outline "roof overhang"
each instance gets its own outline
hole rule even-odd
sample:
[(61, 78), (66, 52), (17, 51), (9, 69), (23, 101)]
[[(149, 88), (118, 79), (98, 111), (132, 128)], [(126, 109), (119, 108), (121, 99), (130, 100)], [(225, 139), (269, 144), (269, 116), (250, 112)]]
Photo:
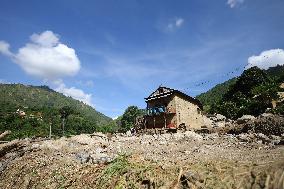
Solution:
[(149, 97), (145, 98), (146, 103), (147, 102), (151, 101), (168, 97), (172, 95), (178, 95), (191, 102), (199, 106), (199, 108), (203, 110), (203, 106), (199, 100), (192, 97), (178, 90), (173, 89), (165, 87), (160, 87), (152, 93), (151, 94)]

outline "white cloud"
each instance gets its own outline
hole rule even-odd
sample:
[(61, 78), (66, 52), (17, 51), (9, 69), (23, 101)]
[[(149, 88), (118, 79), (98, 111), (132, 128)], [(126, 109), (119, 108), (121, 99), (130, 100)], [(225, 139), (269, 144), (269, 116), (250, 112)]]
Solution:
[(52, 31), (46, 31), (40, 34), (32, 34), (30, 37), (31, 41), (32, 41), (37, 44), (42, 45), (40, 46), (51, 47), (56, 46), (59, 42), (59, 37), (56, 33), (55, 35)]
[(234, 8), (238, 5), (243, 3), (245, 1), (243, 0), (228, 0), (227, 3), (231, 8)]
[(181, 27), (184, 23), (184, 19), (182, 18), (173, 18), (175, 19), (171, 19), (167, 26), (167, 31), (173, 31)]
[(80, 69), (80, 62), (78, 58), (74, 49), (69, 47), (66, 45), (59, 42), (59, 37), (51, 31), (46, 31), (40, 34), (33, 34), (30, 38), (31, 42), (26, 44), (26, 45), (18, 50), (18, 53), (14, 54), (9, 51), (9, 44), (2, 41), (0, 44), (0, 52), (5, 55), (11, 56), (12, 60), (18, 64), (27, 74), (45, 79), (49, 79), (51, 80), (59, 78), (66, 76), (72, 76), (76, 74)]
[(75, 87), (68, 88), (62, 81), (58, 81), (58, 83), (60, 83), (56, 89), (54, 90), (61, 93), (62, 93), (66, 96), (69, 96), (73, 98), (83, 102), (91, 106), (93, 106), (92, 101), (92, 94), (86, 94), (83, 90), (75, 88)]
[(255, 56), (255, 55), (248, 58), (248, 64), (246, 67), (246, 69), (251, 67), (256, 66), (262, 69), (268, 69), (269, 67), (273, 67), (279, 65), (284, 65), (284, 50), (282, 49), (273, 49), (265, 51), (264, 51), (259, 54), (261, 55)]
[(177, 18), (175, 22), (175, 24), (177, 27), (181, 27), (184, 22), (184, 19), (180, 18)]
[[(80, 62), (78, 58), (74, 49), (67, 46), (59, 41), (59, 35), (55, 34), (51, 31), (45, 31), (39, 34), (32, 34), (30, 37), (30, 42), (26, 44), (19, 49), (17, 53), (13, 53), (9, 50), (10, 46), (6, 41), (0, 41), (0, 53), (9, 57), (23, 69), (27, 74), (38, 77), (44, 79), (44, 82), (52, 82), (53, 85), (55, 85), (55, 91), (62, 93), (66, 96), (69, 96), (73, 98), (81, 101), (89, 105), (93, 106), (92, 101), (92, 94), (87, 94), (82, 90), (74, 87), (68, 88), (64, 83), (61, 78), (65, 76), (74, 76), (80, 69)], [(93, 81), (87, 81), (85, 86), (93, 86)], [(5, 81), (0, 79), (0, 83), (5, 83)]]
[(119, 116), (116, 116), (111, 119), (115, 120), (118, 119)]
[(0, 53), (1, 53), (7, 56), (11, 56), (12, 54), (9, 49), (10, 47), (10, 46), (7, 42), (3, 41), (0, 41)]

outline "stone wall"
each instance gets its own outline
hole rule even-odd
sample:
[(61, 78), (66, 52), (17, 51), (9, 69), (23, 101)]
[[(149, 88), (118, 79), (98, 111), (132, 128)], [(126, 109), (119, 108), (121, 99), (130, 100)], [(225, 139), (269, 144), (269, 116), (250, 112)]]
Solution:
[(197, 129), (202, 128), (200, 127), (204, 125), (204, 116), (203, 116), (200, 108), (195, 104), (188, 101), (182, 97), (178, 96), (175, 96), (174, 99), (176, 106), (177, 125), (178, 126), (183, 123), (185, 123), (186, 127), (189, 129)]

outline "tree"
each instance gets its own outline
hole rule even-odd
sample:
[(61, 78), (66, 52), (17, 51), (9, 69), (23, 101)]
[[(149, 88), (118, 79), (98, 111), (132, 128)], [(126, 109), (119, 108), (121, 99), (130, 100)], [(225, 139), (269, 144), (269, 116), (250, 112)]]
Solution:
[(65, 122), (69, 115), (73, 113), (73, 111), (70, 106), (63, 106), (63, 107), (59, 109), (59, 112), (61, 116), (62, 122), (62, 127), (63, 135), (64, 137)]
[(123, 115), (122, 114), (121, 123), (121, 130), (119, 131), (124, 132), (125, 132), (131, 128), (134, 127), (135, 121), (138, 115), (139, 116), (140, 116), (144, 114), (143, 110), (140, 109), (136, 106), (129, 106), (125, 111)]
[(213, 110), (213, 111), (208, 112), (211, 113), (219, 113), (229, 118), (233, 118), (234, 119), (238, 117), (238, 110), (235, 103), (233, 102), (228, 101), (230, 102), (223, 101), (225, 102), (217, 103), (213, 104), (212, 108), (210, 109)]
[(221, 101), (212, 106), (211, 111), (215, 113), (220, 113), (224, 115), (229, 118), (235, 119), (243, 115), (248, 114), (252, 115), (257, 116), (265, 112), (267, 108), (272, 108), (272, 101), (278, 99), (277, 93), (280, 89), (279, 88), (279, 83), (275, 82), (265, 71), (260, 69), (256, 67), (252, 67), (252, 68), (245, 70), (241, 76), (237, 79), (236, 83), (232, 85)]
[(236, 94), (239, 93), (243, 94), (246, 97), (252, 97), (253, 95), (251, 92), (254, 87), (259, 86), (266, 83), (271, 81), (269, 77), (265, 71), (255, 66), (244, 71), (241, 75), (237, 80), (235, 84), (230, 87), (229, 91), (225, 94), (224, 98), (227, 100), (232, 100), (232, 98), (237, 97)]

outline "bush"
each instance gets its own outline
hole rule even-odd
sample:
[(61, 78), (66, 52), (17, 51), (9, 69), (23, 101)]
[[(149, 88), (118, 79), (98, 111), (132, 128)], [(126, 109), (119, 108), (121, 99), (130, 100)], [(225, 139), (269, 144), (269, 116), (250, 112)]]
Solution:
[(129, 106), (125, 111), (123, 115), (122, 114), (121, 122), (121, 126), (120, 130), (121, 132), (125, 132), (131, 128), (134, 127), (135, 121), (138, 116), (144, 115), (144, 111), (140, 109), (136, 106)]

